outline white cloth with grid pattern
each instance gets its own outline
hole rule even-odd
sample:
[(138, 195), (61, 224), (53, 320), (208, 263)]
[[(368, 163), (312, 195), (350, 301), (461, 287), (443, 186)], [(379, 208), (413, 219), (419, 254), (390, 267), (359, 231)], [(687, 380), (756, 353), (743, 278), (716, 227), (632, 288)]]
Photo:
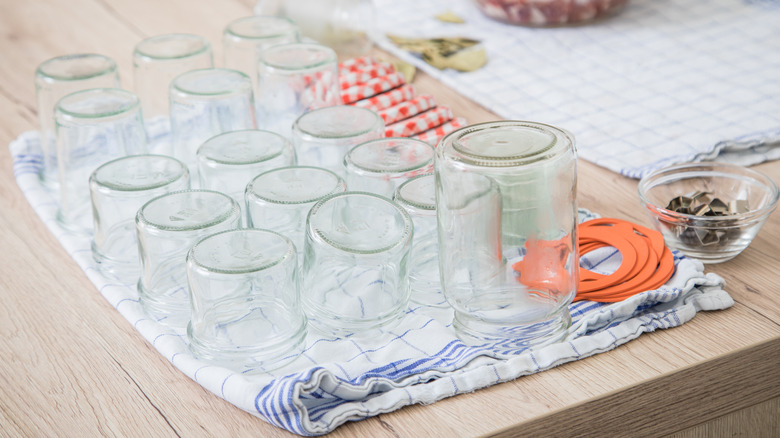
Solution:
[[(108, 277), (99, 270), (92, 256), (89, 238), (71, 234), (56, 222), (57, 196), (41, 185), (38, 175), (43, 162), (38, 132), (26, 132), (10, 145), (16, 181), (33, 209), (106, 300), (153, 346), (173, 365), (205, 388), (238, 407), (276, 426), (301, 435), (325, 434), (348, 421), (356, 421), (418, 403), (428, 404), (444, 398), (472, 391), (613, 349), (647, 332), (679, 326), (692, 319), (698, 311), (726, 309), (734, 302), (723, 289), (724, 281), (718, 275), (705, 273), (702, 263), (675, 254), (676, 273), (665, 286), (614, 304), (580, 301), (569, 306), (572, 322), (563, 341), (530, 350), (514, 351), (509, 359), (495, 359), (487, 355), (484, 348), (467, 346), (457, 338), (452, 327), (452, 310), (412, 304), (399, 325), (371, 339), (350, 336), (340, 339), (309, 332), (302, 355), (281, 369), (252, 376), (242, 374), (198, 360), (190, 352), (185, 331), (167, 328), (146, 314), (139, 303), (136, 285)], [(603, 249), (591, 252), (583, 262), (590, 270), (605, 273), (615, 271), (621, 258), (613, 251)], [(152, 141), (160, 140), (165, 134), (153, 129)], [(583, 211), (580, 219), (592, 218), (593, 214)]]
[[(632, 0), (618, 15), (587, 25), (551, 28), (529, 28), (499, 23), (482, 15), (471, 0), (375, 0), (380, 33), (373, 36), (380, 46), (416, 66), (505, 119), (529, 120), (555, 125), (573, 132), (581, 158), (635, 179), (666, 165), (688, 161), (718, 159), (744, 165), (780, 158), (780, 2), (768, 0)], [(473, 72), (440, 71), (392, 44), (383, 35), (387, 33), (408, 37), (464, 36), (482, 41), (489, 59), (485, 67)], [(433, 17), (449, 9), (467, 20), (465, 24), (443, 23)]]

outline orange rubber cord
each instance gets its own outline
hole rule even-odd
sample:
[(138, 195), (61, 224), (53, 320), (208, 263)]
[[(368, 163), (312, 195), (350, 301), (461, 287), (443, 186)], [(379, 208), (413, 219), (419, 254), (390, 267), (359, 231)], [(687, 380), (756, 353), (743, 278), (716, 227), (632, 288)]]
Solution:
[[(574, 301), (585, 300), (601, 302), (615, 302), (623, 300), (644, 291), (654, 290), (666, 283), (675, 271), (673, 255), (665, 244), (661, 233), (624, 220), (612, 218), (599, 218), (578, 225), (578, 243), (581, 256), (600, 248), (609, 247), (615, 248), (621, 255), (622, 259), (620, 266), (611, 274), (603, 275), (579, 266), (579, 281)], [(551, 290), (566, 290), (572, 276), (566, 269), (565, 265), (570, 251), (569, 235), (561, 239), (552, 241), (530, 238), (526, 244), (526, 254), (522, 260), (514, 264), (513, 268), (518, 274), (518, 281), (529, 287)]]

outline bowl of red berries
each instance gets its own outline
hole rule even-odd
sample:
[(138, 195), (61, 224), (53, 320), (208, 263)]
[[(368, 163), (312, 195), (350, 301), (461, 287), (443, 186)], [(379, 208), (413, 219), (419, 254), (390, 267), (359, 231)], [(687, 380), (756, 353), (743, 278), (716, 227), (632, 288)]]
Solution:
[(629, 0), (475, 0), (476, 5), (486, 16), (503, 22), (525, 26), (542, 27), (565, 26), (584, 24), (614, 15), (624, 8)]

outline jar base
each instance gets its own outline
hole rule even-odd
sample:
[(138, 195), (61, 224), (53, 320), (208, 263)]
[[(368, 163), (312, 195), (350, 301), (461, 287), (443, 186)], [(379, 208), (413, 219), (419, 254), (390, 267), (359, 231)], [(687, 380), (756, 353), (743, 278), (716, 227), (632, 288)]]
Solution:
[(467, 344), (474, 346), (488, 347), (494, 357), (503, 358), (514, 356), (527, 349), (545, 344), (556, 342), (563, 338), (571, 323), (571, 319), (568, 309), (564, 309), (548, 319), (526, 324), (508, 325), (502, 322), (493, 322), (471, 317), (462, 313), (455, 312), (453, 321), (453, 325), (459, 338)]

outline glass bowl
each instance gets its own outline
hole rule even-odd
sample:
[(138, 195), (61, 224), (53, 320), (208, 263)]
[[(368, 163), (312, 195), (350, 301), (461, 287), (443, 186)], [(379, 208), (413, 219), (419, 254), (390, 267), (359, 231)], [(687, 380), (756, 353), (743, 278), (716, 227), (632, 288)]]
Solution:
[(613, 15), (623, 9), (628, 0), (475, 0), (476, 6), (488, 17), (511, 24), (541, 27), (574, 25), (586, 23)]
[(686, 163), (661, 169), (646, 176), (639, 182), (638, 189), (640, 201), (649, 215), (656, 229), (662, 233), (668, 247), (705, 263), (720, 263), (734, 258), (749, 245), (778, 204), (778, 185), (765, 175), (741, 166), (722, 163)]

